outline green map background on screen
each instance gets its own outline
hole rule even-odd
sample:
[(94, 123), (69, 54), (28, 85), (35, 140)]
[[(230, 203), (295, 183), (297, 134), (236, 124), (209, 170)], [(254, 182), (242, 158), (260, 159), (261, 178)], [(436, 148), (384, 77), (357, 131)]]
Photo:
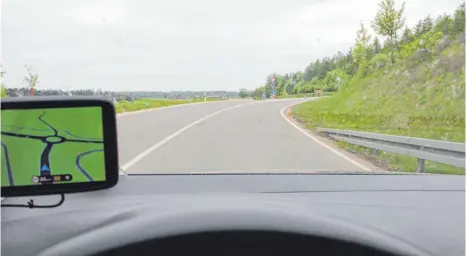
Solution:
[[(96, 181), (105, 181), (105, 163), (103, 137), (102, 111), (100, 107), (74, 107), (70, 108), (37, 109), (21, 110), (1, 110), (1, 141), (2, 145), (1, 168), (1, 187), (33, 185), (32, 180), (33, 176), (40, 176), (42, 171), (49, 169), (50, 175), (71, 174), (73, 178), (71, 182), (59, 182), (63, 183), (70, 183)], [(44, 167), (42, 155), (49, 141), (51, 145), (48, 161), (50, 167)], [(58, 143), (62, 137), (64, 142)], [(29, 139), (24, 135), (30, 135)]]

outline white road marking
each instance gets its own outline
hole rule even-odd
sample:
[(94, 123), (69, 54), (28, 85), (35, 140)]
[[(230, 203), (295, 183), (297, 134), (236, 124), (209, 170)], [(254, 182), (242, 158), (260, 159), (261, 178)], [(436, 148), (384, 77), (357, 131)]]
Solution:
[(337, 150), (321, 141), (317, 138), (298, 126), (285, 116), (284, 112), (289, 108), (300, 103), (294, 103), (283, 108), (282, 108), (280, 112), (283, 118), (290, 124), (299, 131), (322, 146), (326, 148), (337, 155), (341, 157), (365, 171), (371, 171), (371, 169), (360, 163), (354, 160)]
[(121, 166), (121, 170), (125, 171), (129, 169), (129, 168), (133, 166), (142, 159), (158, 148), (165, 144), (172, 139), (192, 127), (206, 120), (226, 111), (243, 106), (260, 103), (260, 101), (253, 101), (255, 102), (250, 102), (243, 104), (236, 105), (231, 107), (225, 108), (210, 114), (184, 127), (170, 135), (161, 141), (155, 144), (143, 152), (138, 155), (128, 162)]

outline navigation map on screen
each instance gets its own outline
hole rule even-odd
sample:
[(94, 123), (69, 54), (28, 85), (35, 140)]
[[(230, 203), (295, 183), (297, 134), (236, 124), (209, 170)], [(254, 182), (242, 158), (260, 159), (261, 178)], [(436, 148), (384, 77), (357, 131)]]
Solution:
[(86, 182), (99, 181), (105, 181), (105, 160), (104, 153), (102, 112), (101, 107), (75, 107), (71, 108), (36, 109), (20, 110), (1, 110), (1, 183), (2, 187)]

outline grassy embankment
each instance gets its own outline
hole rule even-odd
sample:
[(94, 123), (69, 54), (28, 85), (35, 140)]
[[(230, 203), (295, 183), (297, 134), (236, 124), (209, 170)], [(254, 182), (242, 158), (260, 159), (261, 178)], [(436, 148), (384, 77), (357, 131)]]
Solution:
[[(125, 101), (119, 102), (115, 104), (115, 108), (117, 113), (128, 112), (136, 111), (146, 109), (151, 109), (164, 107), (176, 105), (193, 103), (200, 102), (204, 102), (204, 99), (193, 99), (189, 100), (185, 99), (140, 99), (133, 102)], [(207, 98), (207, 102), (214, 101), (227, 100), (222, 98)]]
[[(418, 53), (413, 53), (399, 60), (396, 66), (370, 67), (365, 76), (361, 78), (353, 78), (350, 83), (332, 97), (302, 104), (293, 108), (293, 114), (297, 119), (306, 123), (309, 128), (323, 127), (365, 131), (458, 142), (465, 142), (465, 61), (464, 32), (452, 40), (444, 39), (439, 41), (429, 53), (430, 58), (420, 60)], [(391, 169), (413, 172), (416, 167), (416, 159), (395, 154), (380, 151), (374, 152), (369, 149), (344, 143), (338, 143), (341, 147), (364, 155), (382, 162)], [(459, 174), (466, 174), (464, 169), (426, 161), (426, 171), (432, 173)], [(402, 50), (409, 48), (409, 44), (401, 47)]]

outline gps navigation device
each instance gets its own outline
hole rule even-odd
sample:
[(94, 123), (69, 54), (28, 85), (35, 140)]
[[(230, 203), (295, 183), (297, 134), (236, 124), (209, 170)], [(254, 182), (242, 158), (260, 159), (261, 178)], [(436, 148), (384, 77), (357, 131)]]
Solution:
[(73, 193), (105, 189), (114, 186), (118, 180), (118, 158), (115, 109), (112, 103), (105, 98), (95, 97), (36, 97), (7, 98), (1, 100), (1, 193), (2, 197)]

